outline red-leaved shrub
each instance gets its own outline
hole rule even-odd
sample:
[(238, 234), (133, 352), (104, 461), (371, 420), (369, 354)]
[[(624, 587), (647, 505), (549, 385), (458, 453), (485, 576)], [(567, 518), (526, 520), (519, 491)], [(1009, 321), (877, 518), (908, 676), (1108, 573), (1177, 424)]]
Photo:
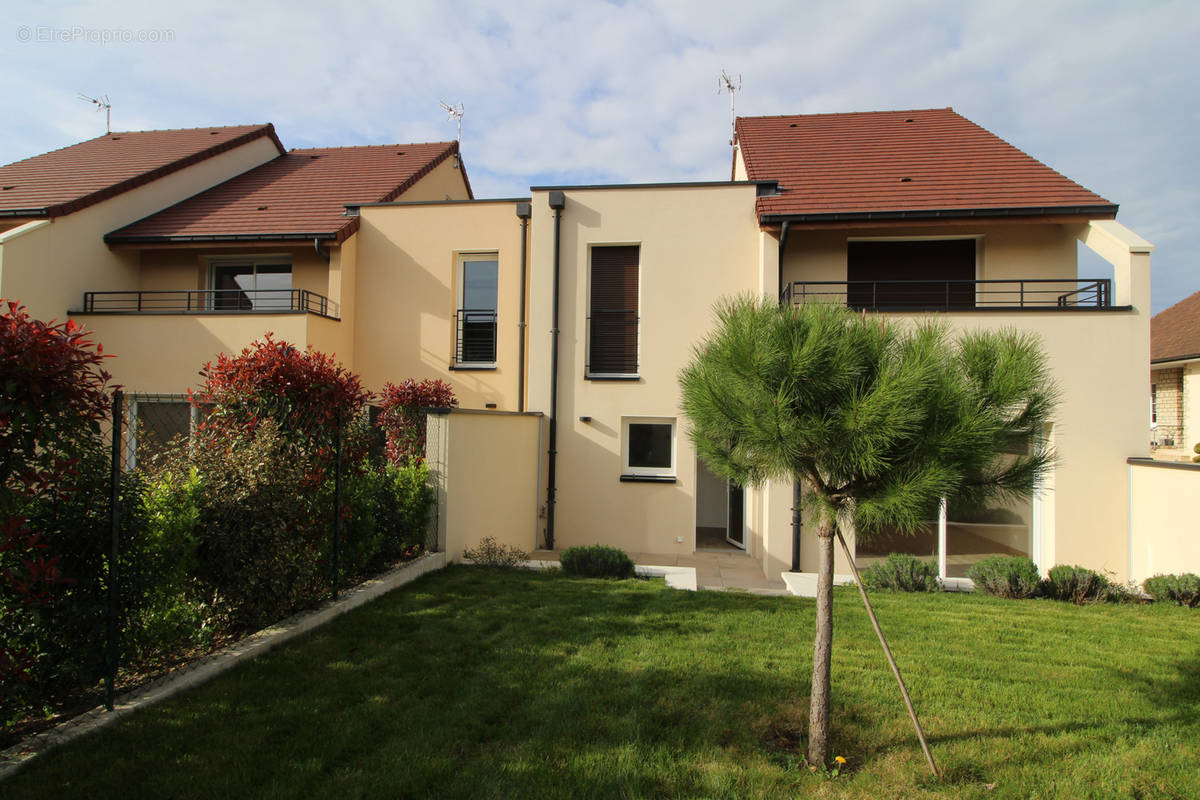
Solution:
[(10, 684), (12, 678), (24, 679), (40, 654), (32, 643), (37, 639), (35, 607), (49, 603), (55, 585), (71, 582), (60, 570), (61, 556), (47, 543), (42, 531), (31, 527), (27, 516), (63, 505), (72, 499), (81, 484), (96, 476), (83, 473), (98, 462), (92, 457), (102, 454), (99, 424), (109, 414), (108, 373), (100, 367), (105, 357), (99, 344), (73, 322), (59, 323), (34, 320), (20, 303), (0, 299), (0, 544), (0, 685)]
[(394, 465), (401, 466), (414, 460), (423, 461), (425, 446), (425, 417), (422, 408), (456, 406), (458, 402), (450, 385), (442, 380), (428, 380), (417, 381), (410, 378), (397, 385), (386, 383), (381, 399), (381, 411), (377, 423), (385, 432), (387, 458)]

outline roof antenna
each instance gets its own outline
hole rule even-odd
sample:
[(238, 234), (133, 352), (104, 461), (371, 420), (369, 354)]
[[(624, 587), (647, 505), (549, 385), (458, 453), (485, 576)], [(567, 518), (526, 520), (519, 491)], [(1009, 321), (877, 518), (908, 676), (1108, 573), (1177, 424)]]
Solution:
[(448, 120), (453, 120), (457, 122), (457, 141), (461, 143), (462, 118), (464, 114), (464, 106), (460, 103), (452, 105), (442, 101), (440, 104), (441, 108), (448, 113)]
[(730, 146), (734, 146), (736, 137), (735, 94), (742, 89), (742, 77), (739, 73), (735, 82), (733, 78), (726, 70), (722, 70), (721, 75), (718, 81), (718, 94), (724, 91), (728, 91), (730, 98), (731, 128)]
[(99, 99), (90, 97), (78, 92), (78, 98), (97, 106), (97, 111), (103, 110), (106, 114), (106, 135), (111, 133), (111, 105), (106, 94)]

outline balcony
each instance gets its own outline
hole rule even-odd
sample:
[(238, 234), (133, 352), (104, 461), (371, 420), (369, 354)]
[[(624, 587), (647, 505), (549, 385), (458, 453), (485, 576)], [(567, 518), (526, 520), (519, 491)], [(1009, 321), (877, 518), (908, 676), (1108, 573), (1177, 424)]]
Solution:
[(195, 314), (199, 313), (228, 314), (247, 313), (251, 314), (306, 313), (336, 320), (340, 318), (338, 304), (319, 294), (305, 289), (217, 289), (213, 290), (109, 291), (84, 293), (83, 314)]
[(962, 311), (1113, 310), (1110, 279), (1081, 278), (1077, 279), (960, 280), (799, 281), (788, 283), (781, 295), (781, 305), (797, 305), (809, 302), (828, 302), (846, 305), (857, 310), (887, 312)]

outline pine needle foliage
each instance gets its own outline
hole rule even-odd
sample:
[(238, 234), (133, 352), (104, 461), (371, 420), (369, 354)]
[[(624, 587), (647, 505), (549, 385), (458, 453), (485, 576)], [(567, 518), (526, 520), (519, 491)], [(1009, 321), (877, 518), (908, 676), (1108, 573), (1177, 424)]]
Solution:
[(885, 527), (912, 533), (927, 520), (942, 498), (974, 507), (1031, 495), (1036, 480), (1053, 463), (1053, 454), (1036, 443), (1057, 399), (1037, 336), (1012, 330), (972, 332), (952, 340), (947, 325), (930, 319), (910, 323), (861, 314), (828, 303), (781, 308), (770, 302), (741, 296), (719, 304), (716, 329), (695, 348), (693, 359), (681, 374), (682, 405), (698, 455), (716, 474), (744, 487), (771, 480), (802, 481), (805, 503), (823, 519), (852, 521), (860, 541)]

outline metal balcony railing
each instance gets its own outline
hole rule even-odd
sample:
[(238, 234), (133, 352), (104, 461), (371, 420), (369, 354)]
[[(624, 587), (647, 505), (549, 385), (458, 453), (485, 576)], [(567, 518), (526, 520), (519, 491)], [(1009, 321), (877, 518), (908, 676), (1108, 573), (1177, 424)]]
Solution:
[(456, 318), (456, 336), (455, 363), (461, 365), (493, 365), (496, 361), (497, 315), (496, 310), (486, 309), (459, 309)]
[(340, 318), (338, 304), (317, 293), (302, 289), (266, 289), (254, 290), (232, 289), (205, 290), (109, 291), (84, 293), (83, 309), (85, 313), (237, 313), (286, 312), (309, 313), (334, 319)]
[(1111, 309), (1111, 280), (1105, 279), (1081, 278), (1077, 279), (824, 281), (796, 281), (787, 285), (781, 295), (781, 305), (794, 305), (815, 301), (841, 303), (858, 310), (903, 312), (922, 311), (1075, 309)]

